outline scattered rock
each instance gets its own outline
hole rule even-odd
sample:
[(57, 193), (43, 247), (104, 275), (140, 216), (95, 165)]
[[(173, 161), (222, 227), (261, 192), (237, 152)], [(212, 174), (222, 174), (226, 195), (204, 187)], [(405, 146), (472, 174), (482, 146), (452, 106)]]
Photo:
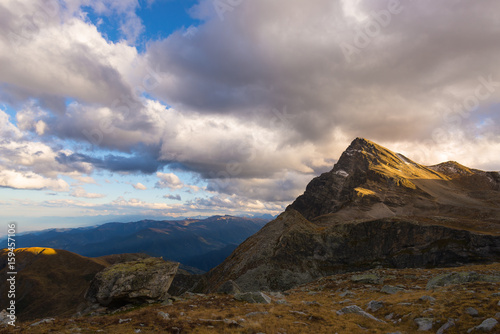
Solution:
[(466, 313), (472, 316), (478, 316), (479, 312), (474, 308), (472, 307), (467, 307), (465, 310)]
[(340, 297), (344, 297), (348, 296), (351, 297), (355, 295), (355, 293), (351, 291), (347, 290), (348, 291), (345, 291), (339, 294)]
[(335, 312), (339, 315), (350, 314), (350, 313), (357, 314), (375, 321), (380, 322), (385, 322), (362, 310), (359, 306), (355, 305), (351, 305), (343, 308), (339, 311)]
[(434, 302), (437, 300), (434, 297), (425, 295), (421, 297), (420, 296), (419, 300), (424, 301)]
[(299, 311), (289, 311), (290, 313), (295, 314), (306, 316), (307, 316), (307, 314), (303, 312)]
[(53, 318), (45, 318), (47, 319), (43, 319), (30, 325), (31, 326), (37, 326), (43, 324), (49, 324), (54, 322), (56, 320)]
[(417, 318), (413, 320), (418, 326), (418, 330), (421, 331), (427, 331), (432, 329), (433, 323), (433, 319), (429, 318)]
[(5, 309), (0, 312), (0, 324), (9, 324), (7, 323), (16, 319), (15, 316), (12, 319), (11, 316)]
[(266, 311), (264, 312), (251, 312), (246, 314), (245, 317), (253, 317), (255, 316), (266, 315), (270, 313)]
[(167, 313), (160, 311), (159, 310), (158, 314), (160, 317), (161, 318), (165, 320), (169, 320), (170, 319), (170, 315)]
[(382, 308), (384, 306), (383, 302), (379, 301), (370, 301), (367, 305), (367, 309), (373, 312), (375, 312)]
[(128, 319), (119, 319), (118, 323), (119, 321), (119, 325), (120, 324), (124, 323), (129, 322), (133, 319), (130, 318), (126, 318)]
[(382, 284), (384, 280), (384, 279), (375, 274), (371, 273), (365, 273), (367, 274), (352, 275), (350, 279), (353, 283), (368, 284)]
[(495, 283), (500, 282), (500, 276), (496, 276), (479, 274), (475, 272), (459, 272), (457, 273), (444, 274), (431, 278), (428, 282), (426, 288), (428, 290), (434, 289), (438, 287), (442, 287), (450, 285), (467, 283), (480, 281), (483, 282)]
[(321, 304), (316, 301), (302, 301), (303, 304), (313, 306), (321, 306)]
[(481, 323), (481, 324), (475, 327), (471, 328), (466, 332), (468, 333), (472, 332), (475, 330), (481, 331), (485, 331), (487, 332), (492, 330), (498, 323), (499, 322), (495, 319), (493, 318), (489, 318), (485, 320)]
[(436, 333), (437, 334), (443, 334), (445, 330), (446, 330), (456, 325), (453, 319), (449, 319), (445, 324), (440, 327)]
[(234, 295), (242, 292), (238, 285), (233, 281), (232, 280), (228, 280), (219, 287), (217, 291), (219, 293)]
[(148, 258), (143, 260), (121, 263), (116, 264), (106, 268), (97, 274), (92, 281), (89, 288), (86, 293), (85, 298), (92, 303), (97, 303), (103, 306), (107, 306), (118, 307), (129, 303), (140, 304), (151, 300), (158, 301), (163, 301), (169, 296), (167, 292), (174, 277), (178, 269), (179, 263), (167, 262), (159, 258)]
[(263, 293), (261, 292), (248, 292), (246, 293), (240, 293), (235, 295), (234, 297), (236, 300), (249, 302), (250, 303), (257, 303), (270, 304), (271, 302), (271, 298)]
[(282, 299), (278, 300), (276, 300), (275, 303), (278, 304), (283, 305), (287, 305), (289, 304), (286, 300)]
[(384, 285), (380, 291), (384, 293), (390, 294), (394, 294), (401, 291), (405, 291), (404, 290), (403, 288), (387, 285)]

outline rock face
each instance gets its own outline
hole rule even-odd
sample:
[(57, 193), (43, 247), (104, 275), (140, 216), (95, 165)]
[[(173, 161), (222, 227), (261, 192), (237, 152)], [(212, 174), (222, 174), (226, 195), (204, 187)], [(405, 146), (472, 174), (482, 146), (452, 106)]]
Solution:
[(95, 303), (108, 307), (117, 307), (132, 303), (143, 303), (149, 301), (160, 301), (165, 299), (169, 296), (167, 292), (178, 269), (179, 263), (167, 262), (159, 258), (149, 258), (144, 260), (115, 264), (103, 270), (97, 274), (91, 283), (85, 297), (90, 303)]
[(279, 216), (242, 244), (220, 265), (207, 274), (209, 291), (216, 291), (219, 286), (231, 279), (244, 291), (283, 290), (320, 277), (339, 273), (365, 270), (379, 266), (401, 268), (407, 267), (448, 266), (474, 262), (500, 260), (500, 174), (495, 172), (484, 172), (470, 169), (453, 162), (427, 167), (418, 164), (399, 154), (394, 153), (372, 142), (358, 138), (346, 150), (332, 170), (312, 180), (304, 193)]

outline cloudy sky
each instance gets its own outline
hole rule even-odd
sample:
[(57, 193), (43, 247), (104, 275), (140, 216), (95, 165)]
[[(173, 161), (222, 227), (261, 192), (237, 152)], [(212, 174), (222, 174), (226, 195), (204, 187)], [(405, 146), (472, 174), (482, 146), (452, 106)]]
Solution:
[(0, 4), (0, 213), (4, 221), (18, 221), (22, 230), (86, 224), (131, 217), (171, 217), (222, 214), (277, 214), (301, 192), (312, 177), (331, 169), (337, 158), (355, 137), (365, 137), (427, 165), (453, 159), (473, 168), (500, 171), (500, 2), (493, 0), (474, 1), (454, 0), (312, 0), (3, 0)]

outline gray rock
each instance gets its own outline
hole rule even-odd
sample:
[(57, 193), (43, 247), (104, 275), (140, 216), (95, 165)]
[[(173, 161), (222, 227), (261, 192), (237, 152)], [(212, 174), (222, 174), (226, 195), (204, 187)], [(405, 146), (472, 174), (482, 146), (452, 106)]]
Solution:
[(45, 318), (47, 319), (43, 319), (30, 325), (31, 326), (37, 326), (43, 324), (49, 324), (54, 322), (56, 320), (53, 318)]
[(281, 305), (287, 305), (289, 304), (286, 300), (282, 299), (278, 299), (280, 300), (276, 300), (275, 303)]
[(413, 320), (418, 326), (418, 330), (421, 331), (428, 331), (432, 329), (433, 323), (433, 319), (429, 318), (417, 318)]
[(485, 320), (480, 324), (481, 325), (474, 327), (478, 330), (483, 331), (491, 331), (498, 323), (499, 322), (495, 319), (493, 318), (489, 318)]
[(167, 313), (160, 311), (158, 313), (159, 317), (165, 320), (169, 320), (170, 319), (170, 315)]
[(494, 317), (498, 319), (500, 319), (500, 312), (497, 312)]
[(321, 306), (321, 304), (316, 301), (302, 301), (302, 305), (303, 304), (311, 306)]
[(128, 319), (119, 319), (119, 324), (126, 323), (132, 321), (132, 319), (130, 318), (126, 318)]
[(438, 287), (442, 287), (450, 285), (461, 284), (473, 282), (484, 282), (495, 283), (500, 282), (500, 276), (485, 275), (479, 274), (475, 272), (459, 272), (457, 273), (444, 274), (431, 278), (428, 282), (426, 288), (428, 290), (434, 289)]
[(110, 306), (117, 307), (131, 303), (136, 304), (140, 304), (149, 301), (164, 301), (169, 296), (167, 292), (174, 277), (178, 269), (179, 263), (167, 262), (159, 258), (148, 258), (142, 260), (115, 264), (107, 268), (96, 274), (87, 291), (85, 297), (91, 303), (97, 303), (103, 306)]
[(337, 311), (337, 315), (352, 314), (357, 314), (375, 321), (385, 323), (385, 321), (381, 320), (366, 312), (362, 310), (359, 306), (355, 305), (351, 305), (343, 308), (341, 310)]
[(261, 292), (248, 292), (246, 293), (240, 293), (235, 295), (234, 297), (236, 300), (249, 302), (250, 303), (257, 303), (270, 304), (271, 302), (271, 298), (263, 293)]
[(341, 297), (345, 297), (347, 296), (351, 297), (355, 295), (355, 293), (351, 291), (347, 290), (347, 291), (342, 292), (338, 295)]
[(269, 314), (270, 313), (266, 311), (264, 312), (251, 312), (246, 314), (245, 317), (251, 317), (265, 315)]
[(384, 280), (384, 279), (375, 274), (371, 273), (365, 273), (367, 274), (352, 275), (350, 279), (353, 283), (368, 284), (382, 284)]
[(455, 326), (455, 323), (453, 319), (449, 319), (445, 324), (440, 327), (436, 333), (437, 334), (443, 334), (444, 332), (445, 331), (454, 326)]
[(419, 300), (424, 301), (434, 302), (437, 300), (434, 297), (425, 295), (421, 297), (420, 296)]
[(14, 316), (12, 316), (12, 319), (10, 313), (5, 309), (0, 312), (0, 324), (9, 324), (7, 323), (13, 321), (17, 318)]
[(466, 313), (472, 316), (478, 316), (479, 312), (474, 308), (472, 307), (467, 307), (465, 310)]
[(371, 311), (375, 312), (382, 308), (384, 305), (384, 303), (380, 301), (370, 301), (367, 305), (367, 309)]
[(234, 295), (242, 292), (241, 290), (235, 282), (231, 280), (228, 280), (219, 287), (217, 291), (219, 293)]
[(394, 294), (401, 291), (405, 291), (404, 290), (403, 288), (387, 285), (384, 285), (380, 291), (384, 293), (390, 294)]

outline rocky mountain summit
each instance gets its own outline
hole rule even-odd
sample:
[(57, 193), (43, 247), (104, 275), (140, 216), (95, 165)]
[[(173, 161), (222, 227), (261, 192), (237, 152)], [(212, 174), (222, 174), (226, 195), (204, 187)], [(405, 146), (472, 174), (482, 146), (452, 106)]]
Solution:
[(299, 196), (282, 214), (240, 245), (223, 263), (208, 273), (207, 291), (214, 291), (228, 280), (232, 280), (244, 291), (271, 290), (285, 290), (297, 285), (325, 276), (346, 272), (364, 270), (380, 266), (392, 268), (423, 267), (439, 267), (478, 262), (488, 262), (500, 259), (500, 173), (471, 169), (452, 161), (427, 167), (365, 139), (357, 138), (342, 155), (332, 170), (317, 177), (310, 182), (303, 195)]

